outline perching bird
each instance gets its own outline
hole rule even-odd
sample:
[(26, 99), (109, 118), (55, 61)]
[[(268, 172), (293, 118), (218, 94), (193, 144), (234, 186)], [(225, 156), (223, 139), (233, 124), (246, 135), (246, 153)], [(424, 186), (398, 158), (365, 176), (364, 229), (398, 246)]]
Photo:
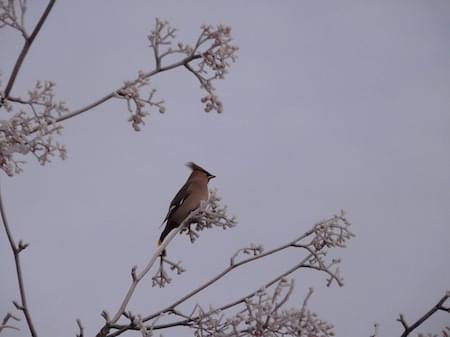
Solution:
[[(189, 162), (185, 165), (192, 169), (192, 173), (173, 199), (170, 204), (168, 212), (162, 224), (167, 223), (159, 239), (158, 244), (159, 245), (163, 242), (165, 238), (170, 232), (172, 230), (178, 227), (186, 218), (191, 212), (199, 207), (202, 200), (206, 201), (208, 198), (208, 182), (216, 177), (201, 167), (192, 162)], [(165, 255), (165, 251), (163, 251), (161, 255)]]

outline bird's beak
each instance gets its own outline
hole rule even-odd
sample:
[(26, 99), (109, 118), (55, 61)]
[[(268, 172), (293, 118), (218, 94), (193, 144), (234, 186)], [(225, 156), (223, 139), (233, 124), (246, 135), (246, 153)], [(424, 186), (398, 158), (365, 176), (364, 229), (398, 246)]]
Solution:
[(210, 180), (216, 177), (217, 176), (211, 175), (207, 178), (210, 178), (207, 180)]

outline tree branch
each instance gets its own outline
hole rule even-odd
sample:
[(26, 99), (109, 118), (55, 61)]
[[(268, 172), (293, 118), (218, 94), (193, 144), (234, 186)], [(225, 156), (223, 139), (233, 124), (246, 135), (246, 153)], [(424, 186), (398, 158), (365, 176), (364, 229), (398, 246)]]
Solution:
[(18, 281), (21, 303), (13, 302), (17, 309), (23, 311), (25, 317), (27, 322), (28, 327), (32, 337), (36, 337), (38, 336), (32, 321), (32, 319), (27, 303), (25, 288), (20, 260), (20, 253), (29, 245), (23, 243), (19, 240), (19, 244), (16, 244), (12, 235), (7, 219), (3, 202), (1, 192), (0, 190), (0, 211), (2, 220), (7, 237), (12, 251), (14, 256), (17, 277)]
[(378, 323), (374, 323), (374, 331), (372, 335), (369, 336), (371, 337), (378, 337), (379, 331), (379, 325)]
[[(98, 100), (70, 113), (67, 114), (56, 119), (56, 122), (61, 122), (66, 120), (77, 116), (93, 108), (98, 106), (115, 97), (117, 93), (127, 87), (122, 85), (122, 87), (106, 95)], [(192, 55), (187, 57), (180, 61), (164, 67), (160, 67), (153, 70), (143, 75), (142, 79), (148, 79), (153, 76), (160, 73), (185, 65), (194, 60), (198, 59), (202, 57), (199, 53), (195, 55)], [(137, 84), (138, 80), (131, 82), (131, 84)], [(33, 130), (34, 132), (38, 130)]]
[[(174, 46), (175, 33), (176, 29), (171, 27), (167, 21), (156, 20), (156, 28), (149, 34), (150, 46), (154, 50), (155, 68), (149, 72), (139, 71), (137, 77), (130, 81), (126, 81), (116, 90), (77, 110), (68, 110), (63, 101), (55, 102), (53, 89), (56, 84), (50, 81), (37, 81), (35, 88), (28, 91), (29, 99), (24, 99), (17, 96), (10, 97), (11, 89), (24, 59), (30, 46), (44, 22), (56, 0), (51, 0), (29, 39), (25, 37), (25, 45), (17, 61), (7, 85), (6, 91), (1, 93), (0, 104), (8, 113), (17, 110), (12, 117), (0, 123), (3, 134), (0, 155), (0, 169), (10, 176), (23, 172), (21, 166), (24, 162), (16, 159), (17, 155), (33, 154), (42, 166), (50, 161), (50, 157), (58, 154), (63, 160), (68, 156), (65, 146), (52, 139), (54, 134), (60, 134), (63, 127), (61, 122), (82, 114), (114, 98), (124, 100), (131, 115), (128, 120), (135, 131), (140, 131), (145, 122), (145, 117), (150, 115), (150, 110), (156, 108), (161, 113), (165, 112), (164, 99), (154, 100), (155, 87), (146, 98), (143, 88), (150, 85), (150, 78), (155, 75), (179, 67), (184, 66), (194, 73), (198, 72), (204, 80), (201, 87), (206, 90), (208, 94), (200, 99), (205, 105), (205, 111), (215, 110), (222, 113), (223, 107), (218, 96), (213, 94), (214, 89), (212, 82), (217, 79), (223, 79), (230, 67), (230, 63), (235, 61), (237, 57), (238, 47), (231, 45), (231, 28), (220, 24), (215, 28), (209, 25), (202, 25), (200, 36), (194, 48), (180, 42)], [(17, 20), (14, 4), (16, 0), (8, 0), (7, 13), (14, 24)], [(166, 56), (177, 54), (177, 59), (166, 65), (164, 61)], [(22, 9), (21, 19), (24, 15), (26, 0), (18, 0)], [(194, 70), (189, 64), (197, 64), (198, 69)], [(27, 109), (21, 109), (18, 104), (27, 105)], [(6, 1), (0, 0), (0, 7)]]
[(3, 100), (8, 99), (13, 86), (19, 71), (26, 56), (34, 40), (42, 27), (50, 12), (56, 0), (50, 0), (46, 8), (30, 36), (26, 38), (25, 43), (17, 60), (14, 67), (8, 82), (4, 93), (4, 97), (2, 97), (0, 103), (0, 108), (3, 104)]
[[(244, 303), (256, 295), (262, 289), (267, 289), (286, 277), (298, 270), (302, 268), (310, 268), (305, 263), (309, 260), (315, 255), (309, 253), (304, 259), (297, 264), (260, 287), (256, 290), (234, 301), (224, 305), (215, 309), (214, 308), (214, 312), (222, 312), (238, 305)], [(204, 317), (198, 316), (191, 317), (181, 320), (169, 323), (162, 324), (156, 325), (151, 328), (154, 330), (159, 330), (176, 327), (177, 326), (189, 326)], [(121, 327), (118, 331), (108, 335), (108, 337), (116, 337), (128, 330), (139, 330), (139, 327), (131, 325)], [(306, 304), (313, 291), (310, 289), (304, 301), (302, 309), (305, 310)], [(172, 309), (165, 311), (168, 312), (174, 312), (176, 309)], [(156, 318), (157, 316), (152, 315), (152, 318)], [(280, 307), (283, 303), (279, 302)], [(142, 320), (143, 321), (147, 321), (147, 318)], [(291, 289), (288, 294), (290, 295)], [(162, 314), (165, 312), (160, 312)]]
[(3, 329), (10, 329), (19, 330), (17, 327), (10, 325), (7, 324), (10, 319), (12, 319), (16, 321), (20, 321), (20, 319), (12, 314), (11, 313), (7, 313), (3, 319), (1, 324), (0, 327), (0, 333), (1, 333)]
[(148, 321), (164, 313), (170, 312), (174, 309), (179, 305), (213, 284), (235, 269), (246, 264), (268, 256), (283, 250), (290, 247), (292, 243), (301, 240), (310, 235), (314, 231), (308, 231), (308, 232), (299, 237), (295, 240), (289, 243), (276, 248), (256, 256), (243, 260), (228, 267), (208, 281), (170, 305), (163, 309), (155, 313), (145, 317), (142, 321)]
[(443, 306), (443, 305), (450, 297), (450, 291), (446, 291), (448, 292), (439, 300), (437, 304), (433, 306), (430, 310), (417, 320), (414, 324), (410, 325), (407, 323), (403, 315), (404, 314), (400, 314), (398, 319), (397, 319), (402, 325), (404, 329), (404, 331), (401, 336), (402, 337), (406, 337), (414, 330), (423, 323), (435, 313), (438, 311), (443, 311), (450, 312), (448, 308)]
[[(260, 254), (243, 260), (239, 262), (234, 262), (236, 254), (233, 255), (231, 265), (208, 281), (165, 308), (157, 312), (142, 318), (142, 322), (146, 322), (155, 319), (164, 314), (169, 313), (173, 313), (177, 306), (178, 306), (210, 286), (235, 269), (246, 264), (268, 256), (289, 248), (304, 248), (308, 253), (307, 257), (284, 273), (264, 285), (265, 288), (269, 287), (288, 275), (301, 268), (310, 268), (325, 272), (330, 276), (328, 283), (332, 280), (336, 280), (339, 285), (342, 286), (339, 276), (328, 270), (334, 263), (327, 267), (319, 257), (320, 252), (326, 245), (322, 245), (314, 249), (308, 246), (313, 246), (316, 244), (315, 239), (322, 236), (322, 231), (326, 230), (326, 223), (330, 228), (337, 229), (336, 221), (341, 220), (347, 225), (346, 219), (341, 216), (336, 216), (315, 226), (309, 231), (295, 239), (281, 246)], [(111, 327), (118, 330), (107, 337), (116, 337), (128, 330), (139, 330), (139, 327), (132, 322), (126, 325), (115, 325)], [(160, 329), (169, 328), (175, 326), (185, 326), (199, 317), (155, 326), (152, 329)], [(244, 302), (247, 299), (255, 295), (257, 290), (237, 300), (219, 308), (216, 310), (225, 310)], [(314, 239), (307, 245), (301, 245), (298, 243), (313, 234), (316, 234)], [(353, 235), (347, 229), (346, 233), (341, 232), (341, 235), (349, 237)], [(312, 259), (319, 265), (313, 265)], [(335, 239), (337, 243), (339, 239)], [(238, 252), (243, 250), (241, 248)]]
[[(302, 264), (312, 257), (312, 255), (309, 255), (299, 263), (285, 272), (268, 282), (257, 290), (250, 293), (234, 301), (224, 305), (214, 310), (217, 311), (221, 311), (229, 309), (244, 302), (250, 298), (256, 295), (260, 288), (268, 288), (283, 278), (287, 276), (302, 267)], [(152, 329), (156, 330), (171, 328), (177, 326), (188, 326), (200, 318), (200, 316), (193, 317), (182, 320), (164, 324), (156, 325)], [(112, 334), (108, 335), (108, 337), (116, 337), (128, 330), (139, 330), (138, 326), (130, 325), (120, 327), (120, 329)], [(168, 309), (166, 308), (155, 314), (153, 314), (143, 319), (143, 321), (147, 321), (151, 319), (155, 318), (164, 313), (173, 312), (176, 310), (174, 308)]]
[(84, 337), (84, 328), (80, 319), (77, 319), (76, 321), (79, 331), (78, 335), (77, 333), (76, 336), (77, 337)]

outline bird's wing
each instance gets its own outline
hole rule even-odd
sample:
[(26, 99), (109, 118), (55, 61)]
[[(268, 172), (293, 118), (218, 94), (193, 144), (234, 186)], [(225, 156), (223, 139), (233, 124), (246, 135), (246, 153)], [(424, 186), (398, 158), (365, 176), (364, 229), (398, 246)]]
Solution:
[(191, 194), (190, 191), (189, 186), (186, 182), (178, 192), (173, 199), (170, 204), (168, 212), (166, 216), (161, 225), (162, 226), (169, 218), (183, 203), (189, 196)]

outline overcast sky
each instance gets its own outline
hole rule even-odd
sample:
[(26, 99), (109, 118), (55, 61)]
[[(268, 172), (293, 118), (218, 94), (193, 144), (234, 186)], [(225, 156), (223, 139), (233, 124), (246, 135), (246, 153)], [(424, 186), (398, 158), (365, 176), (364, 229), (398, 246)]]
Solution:
[[(74, 336), (76, 329), (75, 318), (81, 317), (89, 337), (104, 323), (99, 315), (103, 309), (115, 312), (128, 286), (131, 265), (142, 266), (152, 253), (169, 203), (190, 172), (183, 164), (191, 159), (218, 176), (210, 185), (217, 187), (231, 213), (237, 216), (240, 225), (229, 231), (207, 231), (194, 246), (183, 236), (174, 240), (169, 253), (174, 261), (182, 260), (187, 271), (163, 290), (151, 288), (150, 278), (143, 282), (129, 308), (145, 314), (167, 304), (222, 270), (235, 250), (250, 243), (261, 243), (268, 249), (285, 242), (309, 229), (311, 225), (345, 208), (357, 235), (346, 249), (332, 253), (343, 258), (344, 288), (326, 288), (324, 276), (300, 272), (295, 274), (297, 288), (288, 305), (299, 306), (309, 285), (317, 289), (309, 304), (324, 319), (334, 323), (338, 336), (369, 336), (374, 322), (380, 323), (380, 336), (400, 336), (402, 329), (396, 319), (401, 311), (410, 322), (430, 308), (450, 287), (450, 2), (446, 0), (322, 1), (154, 1), (81, 0), (57, 2), (22, 67), (12, 94), (23, 97), (36, 80), (55, 80), (57, 96), (75, 110), (118, 88), (126, 80), (133, 79), (139, 70), (152, 70), (153, 61), (146, 37), (158, 16), (179, 29), (177, 40), (194, 43), (202, 23), (231, 25), (240, 56), (227, 78), (216, 85), (225, 106), (224, 114), (204, 113), (200, 98), (204, 95), (194, 77), (182, 68), (156, 76), (152, 82), (166, 102), (166, 114), (152, 113), (140, 134), (133, 131), (127, 120), (129, 116), (123, 101), (112, 101), (67, 122), (59, 141), (67, 145), (69, 158), (41, 167), (28, 155), (24, 174), (11, 178), (1, 175), (3, 197), (15, 238), (32, 243), (22, 256), (25, 281), (35, 324), (42, 336)], [(301, 258), (295, 250), (234, 273), (190, 303), (220, 305), (242, 296)], [(12, 255), (3, 232), (0, 236), (0, 316), (12, 309), (11, 300), (18, 299)], [(0, 67), (4, 84), (22, 46), (21, 35), (7, 29), (0, 30)], [(443, 312), (421, 328), (422, 332), (439, 332), (450, 320)], [(28, 24), (29, 32), (46, 5), (43, 1), (30, 1)], [(22, 332), (7, 331), (4, 336), (25, 336), (26, 326), (21, 324)]]

